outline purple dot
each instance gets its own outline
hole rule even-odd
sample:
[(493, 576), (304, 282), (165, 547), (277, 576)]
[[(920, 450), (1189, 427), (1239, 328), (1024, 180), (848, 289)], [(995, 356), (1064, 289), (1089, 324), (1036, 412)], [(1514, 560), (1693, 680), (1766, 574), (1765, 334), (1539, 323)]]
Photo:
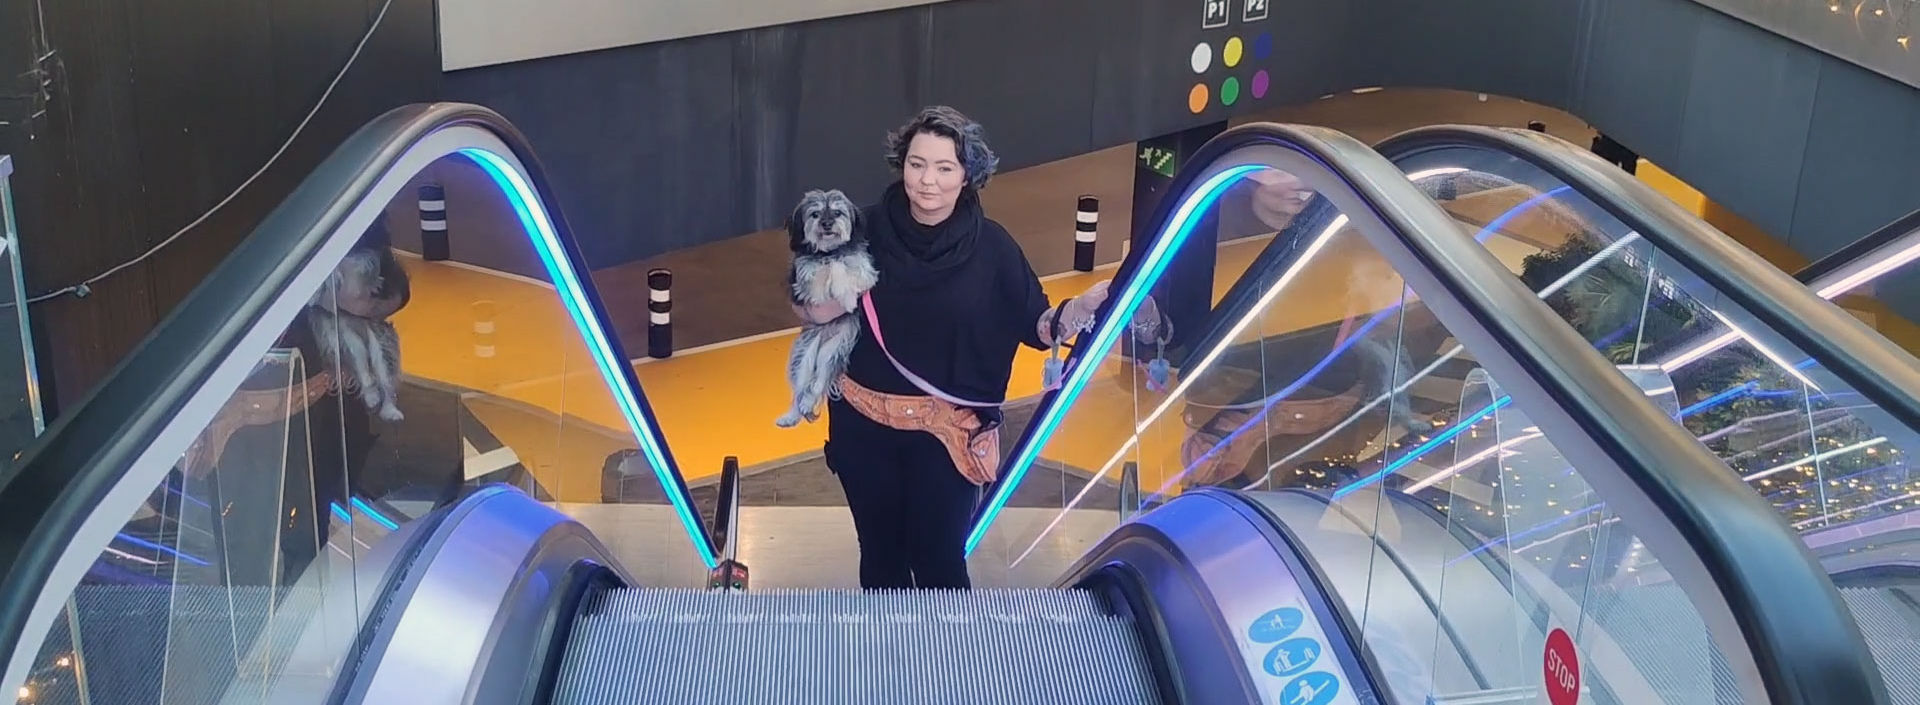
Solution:
[(1251, 88), (1252, 96), (1257, 99), (1264, 98), (1269, 88), (1269, 76), (1267, 71), (1263, 69), (1256, 72), (1253, 77), (1251, 83)]
[(1256, 59), (1266, 59), (1272, 51), (1272, 38), (1270, 34), (1264, 32), (1257, 36), (1254, 42), (1254, 55)]

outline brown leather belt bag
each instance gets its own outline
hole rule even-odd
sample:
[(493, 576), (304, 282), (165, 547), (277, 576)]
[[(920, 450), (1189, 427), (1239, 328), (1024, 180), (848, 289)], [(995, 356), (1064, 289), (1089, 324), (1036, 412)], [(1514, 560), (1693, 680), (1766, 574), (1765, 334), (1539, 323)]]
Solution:
[(841, 397), (858, 412), (877, 423), (902, 431), (923, 431), (932, 435), (942, 443), (960, 474), (975, 485), (986, 485), (997, 478), (1000, 461), (998, 426), (982, 431), (980, 417), (972, 410), (929, 396), (913, 396), (889, 394), (865, 388), (843, 375), (837, 380)]

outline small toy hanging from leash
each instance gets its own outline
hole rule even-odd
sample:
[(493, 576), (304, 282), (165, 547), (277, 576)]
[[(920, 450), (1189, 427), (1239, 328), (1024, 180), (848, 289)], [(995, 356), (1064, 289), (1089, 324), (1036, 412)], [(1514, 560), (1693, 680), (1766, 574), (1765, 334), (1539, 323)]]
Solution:
[(1160, 313), (1149, 297), (1146, 304), (1152, 308), (1152, 318), (1143, 323), (1138, 315), (1133, 325), (1137, 345), (1144, 340), (1156, 346), (1155, 356), (1146, 364), (1147, 382), (1148, 389), (1160, 394), (1167, 390), (1171, 379), (1170, 364), (1165, 355), (1165, 346), (1170, 341), (1173, 328), (1172, 321)]
[(1055, 308), (1049, 324), (1049, 336), (1052, 341), (1049, 351), (1049, 356), (1043, 366), (1043, 391), (1051, 391), (1063, 382), (1065, 363), (1060, 354), (1060, 350), (1066, 343), (1062, 338), (1063, 326), (1060, 319), (1064, 315), (1067, 305), (1074, 297), (1068, 297)]

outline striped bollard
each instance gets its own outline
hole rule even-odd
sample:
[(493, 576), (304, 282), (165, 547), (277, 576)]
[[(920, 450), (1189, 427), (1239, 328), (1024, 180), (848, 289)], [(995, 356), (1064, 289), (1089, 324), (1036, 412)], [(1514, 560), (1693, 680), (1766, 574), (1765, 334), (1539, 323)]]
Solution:
[(436, 184), (426, 184), (419, 188), (419, 205), (422, 251), (422, 259), (429, 261), (442, 261), (450, 259), (450, 244), (448, 238), (444, 188)]
[(664, 268), (657, 268), (649, 271), (647, 278), (649, 293), (649, 323), (647, 341), (648, 355), (653, 358), (663, 359), (671, 356), (673, 350), (671, 320), (672, 301), (670, 292), (672, 283), (672, 272)]
[(1090, 272), (1094, 270), (1099, 212), (1099, 201), (1097, 197), (1082, 194), (1078, 200), (1075, 229), (1074, 269), (1081, 272)]

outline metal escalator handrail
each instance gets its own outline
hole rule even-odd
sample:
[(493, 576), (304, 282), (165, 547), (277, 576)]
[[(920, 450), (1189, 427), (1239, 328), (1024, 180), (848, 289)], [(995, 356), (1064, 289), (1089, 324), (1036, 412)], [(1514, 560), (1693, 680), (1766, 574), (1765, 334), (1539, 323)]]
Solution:
[[(345, 222), (377, 187), (390, 188), (390, 172), (425, 148), (448, 148), (459, 135), (488, 135), (509, 150), (542, 203), (555, 204), (550, 186), (524, 136), (501, 115), (473, 104), (439, 103), (403, 106), (378, 117), (349, 137), (241, 242), (89, 396), (57, 422), (0, 479), (0, 639), (8, 690), (18, 686), (46, 627), (106, 541), (159, 480), (140, 485), (127, 476), (137, 466), (163, 475), (175, 458), (163, 458), (155, 445), (184, 448), (225, 400), (205, 393), (211, 379), (237, 384), (236, 366), (252, 367), (237, 351), (268, 346), (280, 334), (261, 325), (305, 303), (287, 301), (291, 287), (315, 287), (360, 234), (343, 232)], [(588, 269), (560, 213), (546, 209), (562, 254), (583, 280)], [(587, 280), (580, 283), (599, 326), (614, 331)], [(651, 416), (630, 366), (614, 365), (639, 397), (639, 412)], [(618, 359), (627, 359), (615, 338), (608, 342)], [(668, 455), (668, 474), (679, 481)], [(687, 491), (682, 481), (676, 489), (684, 499)], [(104, 506), (121, 510), (116, 518)]]
[(1724, 235), (1635, 177), (1562, 140), (1531, 131), (1475, 126), (1447, 125), (1413, 129), (1380, 142), (1376, 149), (1397, 161), (1424, 151), (1467, 146), (1517, 157), (1566, 184), (1638, 234), (1822, 366), (1896, 418), (1920, 421), (1920, 361), (1846, 312), (1810, 291), (1807, 286)]
[(1920, 233), (1920, 210), (1914, 210), (1796, 271), (1793, 276), (1803, 284), (1812, 287), (1821, 279), (1874, 255), (1883, 254), (1880, 250), (1905, 242)]
[[(1754, 699), (1776, 703), (1885, 702), (1883, 687), (1860, 633), (1833, 586), (1796, 536), (1706, 448), (1652, 405), (1646, 397), (1476, 241), (1458, 235), (1458, 224), (1381, 155), (1348, 135), (1319, 128), (1261, 123), (1232, 128), (1206, 143), (1175, 178), (1149, 220), (1165, 238), (1176, 213), (1202, 184), (1256, 151), (1272, 165), (1321, 173), (1348, 191), (1331, 195), (1369, 238), (1451, 331), (1474, 349), (1562, 452), (1673, 572), (1688, 593), (1741, 684), (1760, 686)], [(1127, 292), (1156, 243), (1134, 248), (1115, 276), (1115, 291)], [(1119, 293), (1102, 305), (1094, 340), (1117, 340), (1117, 333), (1106, 336), (1126, 295)], [(1017, 464), (995, 492), (1001, 503), (1019, 481)], [(1030, 426), (1014, 453), (1033, 453), (1035, 423)], [(1062, 395), (1054, 392), (1035, 416), (1065, 413), (1052, 407)], [(1071, 355), (1106, 355), (1101, 345), (1079, 345)], [(990, 504), (974, 532), (978, 537), (992, 518)]]

